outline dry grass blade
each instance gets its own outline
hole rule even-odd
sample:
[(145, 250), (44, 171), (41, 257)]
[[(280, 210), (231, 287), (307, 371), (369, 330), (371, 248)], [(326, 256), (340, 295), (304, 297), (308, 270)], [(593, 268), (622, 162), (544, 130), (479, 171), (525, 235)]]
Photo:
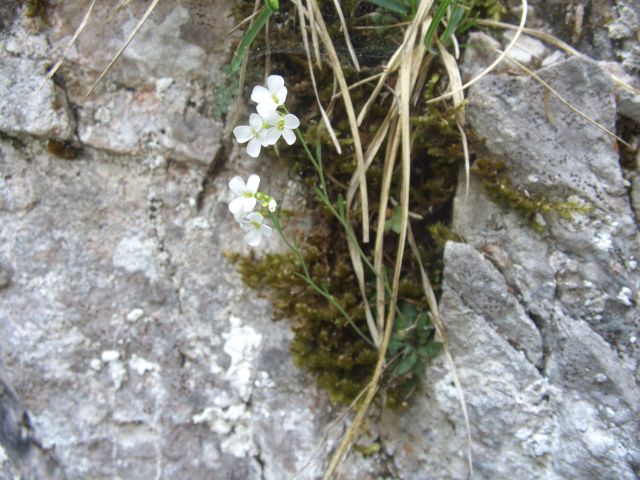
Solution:
[[(522, 13), (519, 25), (513, 37), (504, 52), (500, 53), (497, 59), (493, 62), (484, 70), (461, 87), (461, 91), (467, 89), (493, 70), (506, 56), (507, 54), (513, 47), (523, 32), (526, 21), (528, 9), (528, 5), (527, 0), (522, 0)], [(427, 103), (434, 103), (451, 97), (458, 93), (455, 89), (451, 91), (427, 101)]]
[[(350, 90), (352, 90), (360, 86), (368, 83), (381, 77), (383, 73), (380, 73), (367, 77), (352, 84), (347, 88)], [(332, 95), (332, 100), (337, 98), (341, 96), (343, 92), (336, 92), (336, 93)]]
[(410, 34), (410, 40), (402, 54), (400, 65), (400, 117), (402, 148), (401, 214), (402, 219), (399, 242), (391, 289), (390, 307), (385, 324), (384, 334), (378, 354), (378, 359), (371, 382), (372, 386), (369, 389), (361, 407), (337, 450), (334, 454), (324, 476), (325, 480), (330, 479), (358, 433), (371, 402), (374, 398), (378, 383), (384, 369), (385, 357), (393, 327), (399, 284), (406, 239), (408, 220), (408, 209), (410, 185), (410, 122), (409, 111), (410, 105), (413, 52), (418, 26), (422, 25), (432, 5), (432, 0), (422, 0), (413, 22), (409, 28)]
[[(522, 33), (541, 39), (563, 50), (572, 55), (581, 55), (578, 51), (568, 44), (557, 38), (547, 33), (535, 29), (527, 28), (523, 28)], [(478, 19), (477, 24), (481, 26), (486, 26), (496, 28), (501, 28), (511, 30), (518, 30), (518, 26), (502, 22), (486, 19)]]
[(390, 128), (393, 133), (387, 144), (380, 199), (376, 236), (376, 240), (374, 250), (374, 268), (378, 275), (376, 282), (376, 289), (377, 301), (376, 305), (377, 313), (377, 326), (381, 336), (384, 329), (385, 307), (385, 289), (383, 273), (383, 257), (385, 214), (389, 200), (391, 183), (401, 134), (400, 126), (394, 115), (393, 124)]
[(352, 101), (348, 90), (348, 86), (336, 51), (325, 24), (316, 0), (310, 0), (311, 7), (313, 8), (320, 36), (327, 49), (334, 72), (343, 95), (343, 100), (347, 114), (354, 143), (357, 169), (359, 177), (360, 200), (362, 213), (362, 233), (363, 243), (369, 243), (369, 211), (366, 179), (361, 139), (359, 133)]
[(315, 59), (319, 70), (322, 70), (322, 64), (319, 44), (318, 33), (314, 15), (314, 11), (313, 8), (309, 8), (309, 0), (307, 0), (307, 10), (309, 19), (309, 23), (311, 32), (312, 42)]
[(313, 461), (319, 453), (322, 446), (328, 437), (330, 433), (346, 416), (349, 412), (353, 410), (355, 406), (369, 388), (372, 385), (368, 384), (360, 392), (349, 405), (346, 409), (341, 412), (336, 419), (329, 424), (309, 459), (294, 475), (290, 480), (293, 480), (299, 476)]
[(574, 106), (552, 87), (538, 75), (530, 69), (514, 59), (509, 58), (509, 60), (533, 78), (547, 89), (552, 94), (573, 111), (588, 122), (600, 129), (621, 143), (628, 147), (631, 147), (628, 143), (611, 131), (599, 123), (592, 119), (590, 117)]
[(386, 82), (390, 74), (394, 72), (398, 68), (399, 62), (401, 56), (402, 48), (407, 41), (409, 32), (406, 30), (403, 44), (394, 53), (383, 69), (382, 75), (379, 79), (372, 93), (358, 115), (357, 122), (358, 126), (361, 125), (366, 115), (376, 99)]
[[(311, 55), (305, 24), (304, 13), (304, 9), (301, 4), (300, 0), (295, 0), (295, 2), (298, 12), (303, 43), (307, 57), (309, 72), (315, 96), (322, 118), (336, 150), (340, 155), (342, 152), (341, 147), (334, 130), (330, 122), (328, 115), (322, 105), (320, 100), (312, 62)], [(311, 10), (306, 12), (310, 14)]]
[(52, 78), (63, 63), (65, 57), (69, 50), (76, 41), (79, 36), (86, 26), (91, 15), (94, 6), (97, 0), (92, 0), (80, 24), (74, 33), (71, 39), (62, 53), (59, 59), (53, 67), (49, 71), (46, 76), (46, 79), (49, 80)]
[(145, 12), (142, 18), (136, 25), (134, 29), (108, 65), (103, 71), (98, 78), (92, 85), (84, 98), (85, 101), (91, 94), (100, 81), (101, 81), (127, 47), (156, 7), (160, 0), (153, 0)]
[(442, 340), (445, 357), (456, 388), (464, 419), (467, 435), (467, 460), (469, 469), (468, 478), (471, 478), (473, 474), (472, 443), (470, 423), (464, 393), (451, 352), (448, 339), (444, 325), (440, 317), (436, 297), (421, 260), (417, 246), (410, 225), (409, 226), (409, 243), (413, 254), (418, 264), (420, 272), (423, 289), (429, 305), (432, 321), (438, 334)]
[[(531, 36), (536, 37), (563, 50), (573, 56), (579, 56), (581, 53), (568, 44), (550, 34), (534, 29), (524, 27), (523, 32)], [(500, 28), (512, 30), (516, 30), (518, 27), (510, 24), (486, 19), (480, 19), (476, 21), (480, 25), (496, 28)], [(609, 73), (610, 76), (614, 82), (624, 89), (635, 95), (640, 95), (640, 91), (627, 83), (613, 74)]]
[(350, 56), (355, 67), (358, 72), (360, 71), (360, 67), (355, 51), (351, 42), (347, 27), (340, 4), (338, 0), (334, 0), (334, 4), (340, 21), (343, 32)]
[[(243, 55), (242, 63), (241, 63), (238, 82), (238, 91), (235, 103), (230, 115), (227, 117), (226, 128), (225, 128), (227, 136), (231, 134), (231, 130), (237, 123), (238, 116), (240, 112), (240, 106), (243, 102), (242, 97), (246, 76), (246, 72), (248, 61), (248, 56), (249, 50), (245, 48)], [(255, 0), (252, 14), (247, 18), (250, 21), (249, 28), (251, 28), (258, 13), (261, 0)], [(279, 156), (275, 145), (277, 156)]]
[[(380, 348), (380, 340), (383, 329), (379, 319), (376, 325), (371, 313), (365, 286), (364, 269), (362, 260), (354, 245), (349, 241), (349, 251), (351, 260), (355, 271), (364, 305), (367, 324), (376, 347)], [(391, 120), (397, 113), (395, 108), (392, 108), (379, 128), (369, 145), (365, 154), (365, 171), (368, 169), (385, 139)], [(358, 187), (358, 179), (355, 172), (351, 179), (347, 193), (345, 211), (346, 209), (347, 223), (349, 222), (351, 206)], [(375, 269), (377, 276), (377, 281), (383, 281), (381, 269)], [(384, 300), (384, 291), (382, 297)]]
[(237, 30), (247, 23), (253, 21), (258, 14), (258, 10), (254, 10), (254, 12), (249, 16), (244, 19), (230, 30), (228, 31), (226, 35), (230, 35)]
[(269, 19), (267, 19), (264, 29), (265, 29), (265, 59), (264, 80), (265, 85), (267, 80), (267, 79), (271, 71), (271, 45), (269, 31)]
[(464, 92), (462, 88), (462, 78), (456, 60), (446, 49), (438, 40), (437, 44), (441, 57), (449, 78), (450, 91), (454, 92), (453, 97), (454, 107), (456, 110), (455, 114), (457, 127), (461, 135), (464, 156), (465, 168), (465, 203), (468, 198), (470, 177), (470, 163), (467, 138), (464, 129), (466, 121), (464, 111)]

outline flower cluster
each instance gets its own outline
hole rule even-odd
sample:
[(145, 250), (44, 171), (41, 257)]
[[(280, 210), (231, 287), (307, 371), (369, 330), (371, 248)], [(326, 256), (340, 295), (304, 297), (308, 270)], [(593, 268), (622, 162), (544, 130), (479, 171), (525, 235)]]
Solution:
[[(287, 94), (287, 89), (284, 85), (284, 79), (277, 75), (270, 75), (267, 80), (267, 87), (261, 86), (254, 87), (251, 98), (257, 105), (257, 113), (250, 114), (249, 125), (235, 127), (233, 131), (238, 143), (247, 143), (247, 153), (253, 157), (258, 157), (262, 147), (274, 145), (282, 136), (289, 146), (294, 143), (296, 136), (293, 130), (299, 128), (300, 122), (296, 116), (287, 112), (284, 104)], [(235, 197), (229, 204), (229, 209), (246, 233), (244, 239), (247, 244), (254, 247), (260, 244), (263, 236), (270, 237), (273, 229), (264, 223), (266, 211), (275, 212), (278, 206), (276, 201), (270, 196), (258, 190), (260, 179), (258, 175), (251, 174), (245, 183), (241, 177), (237, 176), (231, 179), (229, 186)], [(253, 211), (257, 204), (263, 212)]]
[(263, 236), (270, 237), (272, 233), (272, 228), (264, 224), (264, 215), (257, 211), (252, 211), (258, 204), (263, 210), (267, 208), (269, 212), (275, 212), (277, 208), (277, 202), (273, 198), (266, 194), (258, 191), (260, 180), (259, 175), (251, 174), (246, 183), (241, 177), (237, 176), (231, 179), (228, 186), (236, 197), (229, 204), (229, 209), (234, 215), (246, 233), (244, 239), (247, 244), (254, 247), (258, 246), (261, 242)]
[(295, 115), (287, 113), (284, 104), (287, 94), (287, 89), (284, 85), (283, 77), (276, 75), (272, 75), (267, 78), (267, 87), (261, 86), (254, 87), (250, 98), (257, 103), (257, 113), (251, 113), (249, 120), (249, 125), (244, 125), (234, 128), (233, 132), (237, 141), (242, 144), (247, 142), (247, 153), (254, 158), (258, 157), (262, 147), (274, 145), (282, 136), (288, 145), (294, 144), (296, 136), (293, 130), (299, 128), (300, 122)]

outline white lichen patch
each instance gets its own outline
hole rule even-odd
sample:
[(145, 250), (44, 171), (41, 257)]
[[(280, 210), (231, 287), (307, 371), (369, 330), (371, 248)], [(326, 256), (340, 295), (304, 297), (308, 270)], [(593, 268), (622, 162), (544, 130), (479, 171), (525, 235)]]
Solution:
[(1, 444), (0, 446), (0, 464), (8, 460), (6, 459), (8, 458), (4, 449)]
[(127, 321), (131, 322), (135, 322), (144, 316), (144, 310), (140, 308), (134, 308), (128, 313), (126, 317)]
[(225, 379), (231, 384), (233, 388), (243, 400), (248, 401), (251, 389), (253, 373), (255, 369), (255, 358), (262, 340), (262, 336), (251, 327), (243, 325), (239, 318), (232, 316), (230, 319), (231, 328), (227, 333), (223, 333), (222, 336), (225, 342), (223, 348), (224, 352), (231, 358), (231, 363), (225, 374)]
[(109, 373), (113, 383), (116, 390), (119, 390), (126, 379), (127, 373), (124, 365), (122, 361), (118, 360), (113, 361), (109, 362)]
[(251, 439), (250, 426), (250, 415), (244, 403), (228, 405), (227, 407), (223, 401), (222, 404), (218, 404), (204, 409), (201, 413), (193, 416), (192, 420), (194, 424), (206, 423), (212, 432), (225, 436), (220, 445), (223, 452), (230, 454), (238, 458), (243, 458), (251, 451), (253, 443)]
[(106, 350), (101, 353), (101, 359), (104, 363), (108, 363), (116, 360), (120, 358), (120, 354), (118, 351), (112, 350)]
[(161, 368), (158, 364), (148, 361), (134, 354), (127, 364), (129, 364), (129, 368), (133, 370), (139, 374), (137, 375), (143, 375), (148, 372), (160, 372)]
[(138, 235), (131, 237), (126, 237), (121, 240), (114, 251), (112, 259), (113, 263), (116, 267), (121, 267), (130, 273), (143, 272), (150, 280), (155, 280), (158, 275), (155, 259), (156, 245), (153, 239)]
[(633, 294), (630, 288), (626, 287), (623, 287), (620, 291), (617, 296), (617, 299), (621, 302), (626, 306), (631, 306), (633, 305), (632, 298)]

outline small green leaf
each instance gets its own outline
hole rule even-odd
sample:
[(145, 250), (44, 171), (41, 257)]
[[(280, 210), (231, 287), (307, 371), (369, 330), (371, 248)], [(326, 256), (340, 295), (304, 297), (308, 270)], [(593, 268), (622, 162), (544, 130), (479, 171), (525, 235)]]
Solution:
[(237, 71), (240, 67), (242, 63), (245, 51), (249, 47), (274, 11), (269, 8), (263, 8), (252, 25), (250, 27), (245, 33), (234, 55), (231, 65), (232, 71)]
[(354, 448), (365, 456), (369, 456), (379, 452), (381, 448), (381, 447), (380, 443), (376, 442), (368, 446), (364, 446), (356, 445)]
[(400, 234), (401, 227), (402, 223), (402, 213), (400, 208), (396, 207), (393, 211), (392, 217), (385, 221), (385, 225), (384, 227), (385, 231), (393, 230), (395, 233)]
[(412, 351), (409, 355), (401, 359), (394, 370), (394, 373), (398, 376), (404, 375), (410, 371), (417, 364), (418, 360), (418, 356), (416, 352)]
[(368, 2), (393, 12), (398, 13), (404, 16), (409, 15), (409, 8), (403, 3), (397, 0), (367, 0)]
[(451, 1), (452, 0), (443, 0), (439, 5), (439, 6), (426, 33), (424, 43), (426, 48), (429, 49), (430, 48), (435, 34), (438, 26), (440, 22), (444, 16)]
[(269, 9), (273, 12), (278, 11), (279, 9), (279, 0), (265, 0), (265, 3)]
[(457, 7), (454, 11), (442, 36), (442, 42), (445, 46), (451, 35), (455, 33), (459, 24), (463, 17), (465, 13), (465, 9), (461, 7)]
[(425, 345), (420, 347), (418, 350), (421, 356), (426, 357), (432, 359), (436, 357), (440, 353), (442, 349), (442, 343), (433, 341)]

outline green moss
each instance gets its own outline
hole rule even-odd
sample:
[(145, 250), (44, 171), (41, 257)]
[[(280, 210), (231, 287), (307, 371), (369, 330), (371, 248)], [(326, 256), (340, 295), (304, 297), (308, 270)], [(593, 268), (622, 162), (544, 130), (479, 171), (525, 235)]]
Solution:
[(24, 15), (29, 18), (39, 19), (41, 21), (46, 21), (46, 12), (48, 5), (48, 0), (26, 0), (25, 3)]
[(479, 0), (477, 3), (477, 7), (484, 19), (485, 18), (490, 18), (497, 21), (501, 20), (506, 16), (509, 11), (507, 6), (503, 0)]
[(572, 213), (587, 213), (593, 210), (591, 206), (568, 201), (556, 202), (518, 190), (512, 186), (508, 178), (505, 162), (498, 160), (492, 160), (485, 158), (479, 158), (472, 167), (472, 172), (480, 176), (491, 199), (497, 202), (515, 210), (528, 220), (530, 224), (537, 232), (541, 233), (545, 231), (545, 226), (537, 221), (538, 215), (554, 212), (566, 220), (572, 220)]
[[(377, 351), (358, 336), (354, 330), (326, 300), (295, 275), (299, 268), (292, 254), (269, 254), (261, 258), (232, 256), (246, 284), (260, 291), (271, 300), (275, 317), (291, 319), (294, 334), (291, 349), (295, 363), (313, 375), (320, 387), (327, 391), (333, 402), (350, 403), (370, 381), (377, 358)], [(440, 292), (443, 264), (443, 250), (446, 240), (459, 238), (448, 228), (462, 152), (454, 111), (441, 104), (429, 105), (423, 102), (418, 115), (411, 119), (413, 144), (412, 153), (410, 206), (412, 227), (421, 257), (437, 296)], [(326, 129), (320, 121), (313, 90), (308, 77), (306, 56), (300, 46), (299, 34), (286, 19), (296, 15), (291, 6), (282, 1), (280, 13), (274, 14), (270, 36), (272, 44), (271, 71), (285, 75), (288, 89), (287, 108), (301, 117), (301, 128), (312, 150), (319, 144), (331, 199), (343, 195), (356, 167), (347, 116), (342, 101), (333, 102), (332, 122), (342, 145), (342, 155), (337, 154)], [(317, 184), (317, 175), (301, 147), (285, 147), (280, 160), (310, 188), (308, 203), (311, 207), (303, 214), (314, 226), (301, 243), (304, 256), (314, 281), (319, 284), (326, 280), (330, 291), (363, 331), (367, 331), (359, 288), (352, 268), (342, 227), (317, 204), (310, 189)], [(399, 285), (398, 307), (401, 312), (395, 326), (382, 385), (387, 404), (399, 408), (406, 405), (413, 392), (419, 389), (425, 365), (439, 350), (430, 320), (417, 266), (408, 254)], [(373, 55), (361, 55), (360, 45), (385, 43), (387, 50), (396, 48), (388, 32), (353, 29), (350, 34), (363, 68), (362, 74), (348, 67), (344, 71), (348, 84), (353, 83), (369, 75), (372, 68), (380, 66), (380, 59)], [(363, 145), (369, 144), (389, 109), (390, 98), (374, 105), (360, 131)], [(366, 173), (372, 215), (376, 211), (383, 173), (383, 148)], [(394, 210), (390, 205), (385, 218), (390, 226), (385, 235), (385, 268), (392, 271), (399, 234), (393, 229)], [(423, 99), (436, 95), (447, 89), (446, 74), (433, 63)], [(315, 70), (322, 103), (327, 106), (333, 92), (333, 71), (325, 65), (321, 71)], [(363, 3), (353, 2), (352, 6), (342, 3), (348, 24), (371, 10), (358, 10)], [(352, 90), (356, 112), (360, 109), (373, 88), (373, 84)], [(247, 86), (263, 82), (262, 62), (253, 62), (257, 67), (247, 71)], [(375, 277), (366, 271), (367, 296), (371, 305), (375, 305)], [(264, 51), (264, 35), (258, 35), (251, 55), (258, 58)], [(400, 182), (398, 173), (392, 180), (391, 196), (400, 199)], [(337, 45), (344, 65), (351, 64), (346, 50)], [(320, 6), (334, 12), (333, 1), (323, 1)], [(338, 22), (332, 22), (326, 17), (329, 28), (338, 29)], [(372, 245), (364, 245), (365, 253), (372, 257)], [(359, 211), (353, 211), (352, 218), (359, 219)], [(336, 30), (335, 38), (342, 39), (342, 33)], [(244, 8), (243, 16), (250, 14), (250, 9)], [(373, 217), (370, 224), (376, 225), (377, 219)]]
[[(377, 357), (376, 350), (362, 340), (339, 312), (295, 274), (300, 269), (293, 254), (267, 254), (260, 262), (253, 257), (229, 256), (237, 265), (243, 280), (250, 287), (267, 293), (272, 302), (275, 319), (286, 318), (291, 320), (294, 333), (291, 349), (295, 364), (313, 373), (319, 386), (328, 392), (332, 401), (336, 403), (350, 403), (366, 385), (372, 374)], [(366, 324), (360, 302), (355, 276), (352, 270), (344, 236), (336, 232), (329, 218), (325, 214), (311, 212), (316, 223), (305, 239), (304, 255), (314, 281), (319, 285), (326, 282), (330, 291), (349, 314), (359, 328), (366, 331)]]

